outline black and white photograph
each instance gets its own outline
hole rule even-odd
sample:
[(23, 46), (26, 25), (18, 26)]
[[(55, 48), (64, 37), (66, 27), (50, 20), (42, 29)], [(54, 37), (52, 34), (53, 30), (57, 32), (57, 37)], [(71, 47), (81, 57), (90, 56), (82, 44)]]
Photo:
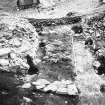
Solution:
[(0, 105), (105, 105), (105, 0), (0, 0)]

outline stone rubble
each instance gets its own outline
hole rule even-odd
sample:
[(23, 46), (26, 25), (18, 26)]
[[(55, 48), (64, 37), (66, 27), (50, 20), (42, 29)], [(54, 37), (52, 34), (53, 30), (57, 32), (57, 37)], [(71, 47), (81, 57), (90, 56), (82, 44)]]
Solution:
[(20, 69), (20, 73), (22, 68), (23, 69), (27, 71), (29, 69), (29, 65), (27, 64), (26, 55), (29, 54), (33, 59), (35, 63), (37, 63), (36, 59), (35, 59), (37, 55), (37, 51), (39, 43), (38, 39), (38, 35), (34, 27), (34, 26), (31, 25), (27, 20), (28, 19), (19, 18), (11, 16), (7, 15), (9, 16), (1, 16), (0, 19), (0, 66), (2, 66), (8, 70), (9, 69), (10, 71), (12, 67), (18, 67), (19, 65)]
[(77, 95), (78, 94), (78, 90), (75, 84), (70, 80), (63, 80), (59, 81), (49, 82), (48, 80), (44, 79), (38, 79), (38, 80), (31, 82), (32, 83), (26, 82), (26, 83), (22, 85), (22, 88), (28, 89), (32, 87), (33, 88), (41, 91), (46, 92), (50, 91), (58, 94), (62, 94), (73, 95)]
[(75, 84), (70, 80), (64, 80), (58, 81), (50, 82), (45, 79), (40, 79), (34, 82), (32, 82), (32, 87), (45, 92), (51, 91), (56, 93), (59, 94), (63, 94), (74, 95), (78, 94), (78, 90)]

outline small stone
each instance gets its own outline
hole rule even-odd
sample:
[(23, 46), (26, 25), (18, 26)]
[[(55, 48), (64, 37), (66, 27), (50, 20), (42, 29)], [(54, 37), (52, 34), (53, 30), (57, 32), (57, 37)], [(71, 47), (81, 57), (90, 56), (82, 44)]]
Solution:
[(50, 95), (52, 96), (55, 95), (51, 93)]
[(79, 92), (78, 91), (76, 87), (75, 84), (70, 84), (69, 86), (68, 84), (67, 91), (68, 95), (75, 95)]
[(41, 89), (45, 88), (45, 85), (40, 85), (36, 86), (37, 89)]
[(102, 49), (99, 49), (98, 52), (101, 53), (103, 52)]
[(24, 68), (29, 68), (29, 65), (27, 63), (23, 62), (22, 61), (22, 66), (26, 67)]
[(13, 42), (15, 42), (12, 44), (16, 47), (22, 46), (21, 45), (21, 43), (16, 37)]
[(104, 3), (105, 3), (105, 0), (101, 1)]
[(13, 60), (14, 59), (17, 57), (15, 53), (11, 53), (10, 56)]
[(69, 103), (67, 102), (69, 101), (65, 101), (65, 104)]
[(7, 92), (2, 91), (1, 94), (6, 95), (9, 93)]
[(93, 64), (93, 66), (97, 67), (97, 68), (101, 65), (99, 61), (94, 61)]
[(42, 85), (46, 85), (51, 83), (45, 79), (40, 79), (35, 82), (32, 82), (32, 85), (40, 85), (38, 86)]
[(22, 85), (22, 88), (29, 89), (27, 88), (31, 88), (31, 84), (30, 83), (26, 83)]
[(58, 88), (57, 91), (57, 93), (62, 94), (67, 94), (67, 88)]
[(96, 32), (96, 37), (100, 37), (102, 35), (98, 32)]
[(24, 79), (26, 83), (27, 82), (32, 82), (36, 80), (37, 78), (37, 74), (33, 74), (35, 75), (26, 75)]
[(41, 62), (41, 60), (37, 58), (34, 60), (35, 65), (36, 64), (37, 64)]
[(24, 100), (28, 103), (32, 102), (33, 101), (29, 98), (25, 97), (23, 97), (23, 101)]
[(80, 34), (74, 34), (74, 36), (80, 36)]
[(10, 48), (1, 48), (0, 51), (0, 56), (3, 56), (8, 54), (12, 51), (11, 50)]
[(52, 84), (51, 84), (47, 86), (42, 90), (46, 92), (50, 90), (53, 91), (53, 92), (57, 90), (57, 86)]
[(90, 29), (89, 32), (90, 34), (94, 33), (94, 30)]
[(17, 53), (22, 53), (32, 49), (33, 46), (30, 44), (31, 43), (26, 40), (23, 40), (21, 46), (20, 45), (19, 50), (14, 51)]
[(16, 10), (19, 11), (19, 9)]
[(0, 59), (0, 65), (6, 66), (9, 65), (9, 61), (5, 59)]

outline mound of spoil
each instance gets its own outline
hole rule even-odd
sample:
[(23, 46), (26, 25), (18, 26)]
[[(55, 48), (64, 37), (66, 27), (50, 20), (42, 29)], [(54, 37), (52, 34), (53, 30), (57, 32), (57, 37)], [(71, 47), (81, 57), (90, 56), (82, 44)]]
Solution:
[(35, 57), (36, 59), (36, 53), (38, 46), (38, 36), (34, 27), (25, 19), (15, 17), (7, 16), (1, 16), (0, 19), (0, 67), (6, 70), (12, 70), (13, 66), (15, 68), (14, 71), (19, 70), (28, 70), (29, 66), (27, 63), (26, 56), (29, 55), (34, 59)]

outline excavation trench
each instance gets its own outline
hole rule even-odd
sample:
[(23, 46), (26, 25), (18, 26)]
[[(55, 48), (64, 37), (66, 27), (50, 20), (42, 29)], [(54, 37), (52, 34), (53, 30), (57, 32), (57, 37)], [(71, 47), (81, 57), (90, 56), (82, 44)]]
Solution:
[[(39, 70), (36, 70), (36, 74), (38, 71), (40, 75), (39, 78), (43, 78), (48, 80), (52, 82), (57, 81), (61, 81), (62, 79), (69, 80), (69, 79), (73, 81), (74, 81), (75, 77), (74, 67), (73, 63), (72, 46), (73, 43), (72, 42), (73, 37), (71, 33), (67, 33), (71, 31), (71, 26), (61, 25), (59, 26), (55, 26), (44, 27), (43, 31), (39, 37), (40, 44), (39, 45), (38, 53), (39, 55), (40, 53), (39, 58), (41, 61), (37, 66)], [(0, 103), (3, 105), (24, 105), (22, 104), (28, 105), (26, 104), (33, 105), (68, 105), (72, 104), (73, 105), (77, 105), (79, 102), (79, 98), (78, 94), (75, 95), (59, 94), (55, 92), (50, 92), (52, 91), (45, 92), (35, 89), (35, 87), (32, 87), (28, 89), (23, 89), (22, 86), (24, 83), (25, 82), (21, 79), (25, 78), (20, 76), (19, 78), (14, 72), (11, 76), (11, 73), (8, 73), (8, 69), (6, 72), (0, 72), (0, 79), (3, 81), (0, 81), (0, 99), (1, 97)], [(32, 61), (30, 64), (30, 57), (28, 57), (27, 62), (30, 67), (29, 69), (32, 71), (31, 68), (32, 66), (36, 67), (32, 64)], [(39, 24), (40, 23), (41, 25), (40, 21), (36, 22)], [(15, 71), (15, 68), (11, 68), (14, 69), (11, 71)], [(44, 20), (43, 24), (45, 24), (45, 21), (47, 20)], [(42, 34), (45, 32), (47, 32), (46, 34)], [(32, 72), (28, 73), (32, 75)], [(6, 75), (6, 79), (5, 77)]]
[[(0, 72), (0, 99), (1, 97), (0, 103), (3, 105), (28, 105), (26, 104), (33, 105), (77, 105), (81, 103), (83, 100), (83, 104), (82, 102), (81, 105), (84, 105), (84, 102), (85, 99), (89, 101), (92, 101), (88, 99), (92, 96), (93, 100), (95, 96), (100, 95), (101, 95), (100, 90), (100, 85), (105, 82), (95, 73), (95, 72), (92, 67), (92, 63), (94, 59), (91, 52), (87, 49), (85, 47), (84, 37), (82, 33), (84, 29), (80, 28), (80, 30), (75, 30), (75, 34), (71, 32), (76, 29), (74, 28), (72, 31), (71, 28), (74, 24), (76, 24), (80, 27), (81, 17), (70, 17), (72, 18), (52, 19), (48, 20), (44, 19), (39, 20), (37, 19), (29, 19), (29, 21), (36, 29), (39, 35), (38, 34), (40, 44), (39, 45), (38, 51), (37, 53), (39, 58), (38, 58), (41, 62), (37, 64), (38, 70), (36, 70), (36, 74), (38, 71), (39, 75), (40, 73), (39, 78), (43, 78), (52, 82), (57, 81), (61, 81), (62, 79), (69, 80), (70, 80), (75, 84), (79, 91), (78, 94), (74, 95), (69, 95), (59, 94), (55, 92), (47, 91), (49, 92), (44, 92), (36, 89), (32, 87), (28, 89), (23, 89), (22, 86), (24, 83), (24, 81), (20, 79), (22, 78), (17, 78), (17, 75), (14, 73), (8, 73), (8, 71), (2, 72)], [(75, 28), (77, 29), (78, 27)], [(34, 65), (30, 66), (31, 67)]]

